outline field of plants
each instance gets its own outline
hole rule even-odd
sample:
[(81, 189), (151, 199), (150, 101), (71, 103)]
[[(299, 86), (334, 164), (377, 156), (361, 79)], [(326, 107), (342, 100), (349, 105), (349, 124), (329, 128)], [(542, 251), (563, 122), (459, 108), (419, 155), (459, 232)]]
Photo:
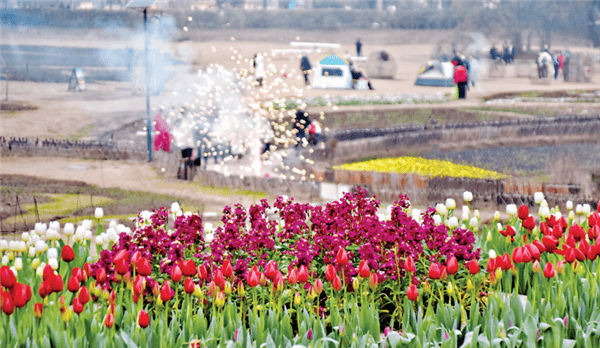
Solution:
[(508, 220), (501, 221), (499, 212), (491, 224), (482, 224), (478, 210), (471, 206), (472, 194), (465, 191), (460, 208), (452, 198), (424, 211), (412, 208), (407, 196), (400, 196), (388, 212), (379, 212), (379, 201), (361, 190), (320, 207), (279, 197), (271, 206), (266, 200), (257, 205), (225, 207), (221, 226), (214, 229), (195, 214), (182, 212), (178, 204), (139, 214), (133, 230), (113, 222), (108, 226), (101, 225), (103, 210), (96, 209), (96, 221), (86, 220), (79, 224), (38, 223), (18, 240), (0, 240), (2, 263), (0, 270), (0, 347), (425, 347), (598, 347), (600, 343), (600, 260), (600, 215), (593, 207), (566, 202), (567, 212), (548, 206), (541, 192), (535, 194), (536, 207), (507, 205)]

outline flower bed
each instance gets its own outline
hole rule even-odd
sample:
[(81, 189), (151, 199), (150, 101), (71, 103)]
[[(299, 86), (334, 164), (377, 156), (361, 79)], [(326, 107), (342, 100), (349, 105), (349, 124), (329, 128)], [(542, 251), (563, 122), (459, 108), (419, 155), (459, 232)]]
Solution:
[(377, 159), (360, 162), (348, 163), (333, 168), (336, 169), (383, 172), (412, 173), (428, 176), (444, 176), (460, 178), (472, 178), (501, 179), (507, 176), (500, 173), (471, 166), (457, 164), (447, 161), (426, 159), (418, 157), (399, 157), (397, 158), (391, 158)]
[[(412, 208), (406, 196), (399, 197), (385, 218), (378, 212), (379, 202), (360, 191), (320, 207), (279, 198), (271, 207), (266, 200), (247, 209), (241, 206), (225, 207), (221, 228), (205, 230), (200, 215), (181, 213), (178, 206), (140, 214), (133, 232), (114, 223), (106, 230), (88, 220), (78, 227), (68, 224), (63, 227), (64, 240), (58, 233), (60, 226), (54, 222), (48, 227), (38, 222), (34, 231), (24, 233), (20, 241), (0, 241), (2, 256), (0, 305), (4, 314), (0, 315), (0, 347), (78, 346), (227, 347), (435, 347), (478, 346), (505, 347), (596, 347), (600, 341), (600, 313), (594, 308), (600, 299), (597, 255), (600, 251), (600, 216), (587, 205), (574, 207), (567, 202), (568, 213), (564, 216), (556, 209), (549, 209), (540, 193), (535, 194), (540, 206), (538, 223), (525, 207), (507, 206), (509, 220), (500, 223), (498, 213), (491, 225), (481, 225), (478, 212), (464, 206), (458, 215), (453, 199), (422, 212)], [(473, 196), (465, 192), (464, 199), (469, 203)]]

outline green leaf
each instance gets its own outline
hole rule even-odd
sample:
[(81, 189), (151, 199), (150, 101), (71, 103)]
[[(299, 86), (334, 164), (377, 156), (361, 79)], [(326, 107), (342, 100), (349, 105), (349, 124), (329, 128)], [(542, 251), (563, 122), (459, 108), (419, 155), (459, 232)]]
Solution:
[(129, 348), (138, 348), (138, 346), (136, 345), (125, 331), (121, 331), (121, 337), (127, 346)]

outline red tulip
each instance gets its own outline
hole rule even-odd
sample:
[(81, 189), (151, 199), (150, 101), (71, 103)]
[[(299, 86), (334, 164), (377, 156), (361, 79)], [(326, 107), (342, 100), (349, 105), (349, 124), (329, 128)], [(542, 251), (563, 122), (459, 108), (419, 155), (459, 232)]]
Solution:
[(586, 257), (586, 255), (579, 249), (573, 248), (570, 250), (573, 250), (575, 254), (576, 259), (581, 262), (585, 261)]
[(62, 260), (68, 263), (69, 263), (74, 260), (75, 256), (73, 249), (68, 245), (65, 245), (62, 249), (61, 254)]
[(316, 278), (314, 285), (314, 289), (317, 294), (320, 294), (323, 290), (323, 283), (321, 279), (319, 277), (317, 280)]
[(135, 295), (142, 295), (145, 289), (145, 279), (141, 276), (138, 274), (135, 279), (133, 285), (133, 290)]
[(405, 262), (404, 267), (406, 271), (410, 273), (414, 273), (416, 270), (415, 264), (413, 259), (412, 256), (408, 256)]
[(92, 276), (92, 270), (90, 264), (86, 262), (83, 267), (83, 271), (86, 277), (88, 278)]
[(413, 284), (411, 284), (408, 288), (406, 292), (407, 298), (411, 301), (416, 301), (418, 298), (418, 291), (417, 287)]
[(108, 301), (109, 304), (114, 305), (116, 304), (116, 293), (114, 289), (113, 288), (110, 292), (109, 296)]
[(153, 296), (159, 296), (160, 294), (160, 286), (158, 282), (154, 282), (151, 288), (151, 289)]
[(80, 302), (85, 305), (86, 304), (89, 302), (90, 298), (89, 291), (87, 287), (88, 286), (82, 286), (79, 292), (78, 297)]
[(269, 279), (274, 280), (277, 274), (278, 269), (277, 268), (277, 263), (274, 261), (272, 260), (267, 263), (266, 268), (265, 274)]
[(113, 259), (113, 263), (116, 264), (120, 262), (124, 262), (127, 263), (129, 259), (129, 255), (127, 250), (124, 249), (117, 252)]
[(10, 290), (10, 295), (12, 299), (14, 307), (20, 308), (24, 307), (32, 297), (32, 293), (31, 288), (27, 285), (19, 283), (15, 283), (15, 284)]
[(189, 259), (190, 260), (183, 261), (182, 264), (182, 269), (183, 275), (187, 277), (191, 277), (195, 276), (196, 272), (196, 266), (193, 260)]
[(593, 213), (589, 216), (588, 221), (588, 225), (591, 227), (593, 227), (599, 224), (600, 222), (600, 214), (596, 213)]
[(501, 261), (500, 266), (503, 271), (509, 270), (513, 266), (509, 255), (507, 254), (509, 253), (505, 253), (501, 258)]
[(181, 269), (178, 264), (174, 266), (171, 272), (171, 280), (176, 283), (180, 282), (183, 276), (183, 274)]
[[(282, 273), (279, 271), (277, 271), (275, 277), (273, 281), (273, 290), (276, 291), (282, 291), (285, 285), (285, 282)], [(321, 285), (322, 287), (322, 282)]]
[(342, 289), (342, 284), (340, 279), (336, 274), (332, 282), (332, 286), (334, 290), (339, 291)]
[(257, 272), (255, 272), (251, 271), (248, 276), (247, 280), (247, 284), (251, 287), (255, 287), (258, 286), (259, 282), (259, 276)]
[(533, 244), (527, 244), (523, 247), (527, 248), (530, 254), (532, 259), (539, 260), (541, 255), (540, 250)]
[(368, 278), (370, 275), (370, 269), (367, 261), (365, 260), (361, 260), (358, 269), (358, 275), (362, 278)]
[(142, 254), (139, 250), (135, 252), (134, 253), (132, 257), (131, 256), (130, 264), (133, 266), (137, 266), (138, 261), (142, 258)]
[(344, 248), (340, 248), (338, 251), (336, 258), (337, 263), (341, 266), (343, 267), (344, 266), (348, 263), (348, 258), (347, 253)]
[(457, 273), (458, 269), (458, 263), (456, 257), (452, 256), (448, 261), (447, 266), (447, 273), (451, 275), (453, 275)]
[(529, 216), (529, 211), (527, 206), (525, 205), (521, 205), (518, 209), (518, 215), (519, 219), (524, 220), (526, 220)]
[(229, 260), (225, 260), (222, 266), (222, 272), (224, 277), (227, 278), (233, 277), (233, 269), (230, 261)]
[(124, 260), (119, 260), (121, 261), (115, 262), (115, 270), (118, 274), (123, 275), (130, 271), (129, 270), (127, 262)]
[(187, 277), (184, 282), (184, 290), (186, 293), (191, 295), (195, 290), (195, 283), (194, 283), (192, 278), (188, 277)]
[(496, 268), (497, 268), (496, 265), (495, 259), (490, 258), (488, 261), (486, 270), (487, 270), (488, 273), (492, 273), (495, 272)]
[(161, 288), (160, 295), (161, 300), (164, 302), (166, 302), (173, 298), (173, 292), (170, 286), (170, 282), (167, 280), (166, 279)]
[(112, 312), (110, 312), (105, 316), (104, 323), (107, 328), (111, 328), (114, 326), (114, 322), (115, 320), (114, 316)]
[(558, 274), (562, 274), (564, 271), (564, 269), (565, 261), (561, 260), (560, 259), (557, 263), (556, 267), (556, 271)]
[(507, 226), (506, 227), (506, 234), (511, 237), (514, 237), (516, 233), (516, 232), (513, 226), (509, 225)]
[(49, 294), (53, 292), (62, 292), (64, 287), (64, 282), (63, 284), (62, 276), (58, 275), (54, 275), (53, 277), (48, 278), (47, 282), (48, 286), (46, 289), (48, 290), (49, 289), (51, 291), (47, 294)]
[(81, 302), (78, 297), (75, 297), (73, 300), (73, 311), (77, 314), (79, 314), (83, 312), (84, 306)]
[(551, 228), (558, 224), (558, 222), (555, 217), (556, 216), (552, 215), (550, 217), (545, 220), (546, 224)]
[(38, 302), (34, 304), (34, 308), (33, 313), (34, 317), (41, 319), (43, 312), (43, 304)]
[(43, 281), (45, 281), (50, 277), (51, 277), (55, 275), (54, 271), (50, 265), (46, 265), (44, 268), (43, 272), (43, 276), (42, 277)]
[(523, 263), (527, 263), (531, 261), (532, 260), (532, 256), (531, 253), (528, 248), (524, 247), (521, 248), (522, 257), (522, 261)]
[(298, 277), (297, 274), (296, 269), (292, 268), (289, 273), (288, 276), (288, 281), (291, 285), (295, 285), (298, 281)]
[(337, 273), (334, 266), (331, 264), (329, 264), (326, 268), (325, 276), (327, 281), (331, 282), (337, 274)]
[(539, 240), (535, 239), (532, 243), (538, 250), (541, 253), (539, 254), (546, 252), (546, 248), (543, 243)]
[(71, 273), (71, 275), (77, 279), (80, 282), (87, 280), (85, 275), (83, 271), (78, 267), (74, 267)]
[(77, 279), (77, 278), (72, 276), (69, 280), (67, 285), (67, 289), (71, 292), (74, 293), (80, 290), (80, 283)]
[(16, 282), (16, 278), (14, 273), (12, 272), (8, 266), (2, 266), (0, 269), (0, 282), (2, 286), (9, 289), (13, 287), (14, 286)]
[(529, 231), (531, 231), (535, 228), (536, 224), (535, 220), (534, 220), (533, 216), (529, 216), (524, 220), (522, 224), (525, 229)]
[(574, 262), (576, 257), (574, 249), (565, 245), (563, 249), (565, 249), (565, 260), (570, 263), (572, 263)]
[(553, 252), (557, 247), (559, 242), (557, 238), (553, 236), (545, 236), (542, 238), (542, 242), (548, 252)]
[(588, 230), (588, 237), (591, 239), (589, 240), (594, 240), (598, 238), (600, 235), (600, 225), (598, 224), (593, 227), (589, 229)]
[(474, 259), (472, 259), (468, 264), (468, 269), (470, 274), (474, 275), (478, 273), (480, 269), (479, 263)]
[(96, 272), (96, 280), (98, 283), (102, 283), (106, 282), (107, 278), (106, 270), (103, 268), (99, 268)]
[(554, 268), (551, 262), (548, 262), (545, 266), (543, 272), (543, 273), (546, 278), (550, 278), (554, 277), (555, 273), (555, 272)]
[(439, 279), (441, 276), (441, 271), (438, 264), (436, 263), (431, 263), (429, 268), (429, 272), (428, 274), (429, 278), (434, 279)]
[(299, 283), (305, 283), (307, 282), (309, 277), (308, 275), (308, 271), (305, 265), (301, 265), (297, 273), (297, 279)]
[(7, 315), (11, 315), (14, 311), (14, 306), (12, 298), (9, 292), (5, 291), (6, 292), (2, 292), (1, 296), (0, 301), (2, 304), (2, 311)]
[(377, 286), (379, 282), (378, 281), (378, 277), (377, 273), (372, 273), (369, 279), (369, 284), (372, 289), (375, 289)]
[(198, 276), (200, 280), (206, 280), (208, 277), (208, 273), (206, 267), (203, 265), (199, 265), (197, 269)]
[(136, 265), (137, 272), (139, 275), (146, 276), (150, 276), (152, 273), (152, 267), (150, 262), (147, 258), (143, 257), (141, 257), (138, 261)]
[(584, 239), (583, 238), (579, 245), (579, 250), (585, 255), (587, 255), (589, 251), (590, 247), (589, 243)]
[(43, 299), (44, 298), (48, 295), (49, 295), (50, 290), (47, 288), (47, 284), (46, 282), (42, 282), (39, 287), (38, 292), (39, 296)]
[(138, 319), (138, 325), (142, 328), (146, 328), (149, 326), (150, 322), (149, 316), (147, 312), (146, 311), (142, 309), (139, 314)]
[(512, 255), (512, 259), (515, 264), (519, 264), (523, 262), (523, 255), (521, 247), (516, 247), (513, 251)]
[(225, 281), (224, 277), (221, 270), (219, 269), (218, 268), (215, 272), (214, 281), (216, 285), (220, 288), (224, 285)]

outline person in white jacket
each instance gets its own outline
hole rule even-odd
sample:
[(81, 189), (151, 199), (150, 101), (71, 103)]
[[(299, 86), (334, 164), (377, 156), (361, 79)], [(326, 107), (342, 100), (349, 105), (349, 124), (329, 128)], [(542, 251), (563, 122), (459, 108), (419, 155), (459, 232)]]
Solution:
[(265, 77), (264, 61), (262, 56), (259, 52), (258, 54), (256, 54), (253, 61), (254, 71), (254, 77), (261, 87), (263, 86), (263, 80)]

